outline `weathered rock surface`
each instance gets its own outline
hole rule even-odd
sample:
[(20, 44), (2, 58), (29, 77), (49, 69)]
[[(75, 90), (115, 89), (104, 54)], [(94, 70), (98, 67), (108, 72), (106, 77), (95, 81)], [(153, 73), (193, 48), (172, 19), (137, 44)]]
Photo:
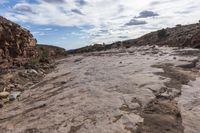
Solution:
[(5, 18), (0, 16), (0, 67), (4, 67), (4, 68), (12, 66), (16, 64), (17, 65), (23, 64), (28, 60), (26, 59), (32, 57), (36, 54), (34, 49), (33, 48), (36, 44), (36, 39), (34, 39), (32, 34), (27, 30), (23, 28), (19, 25), (10, 21)]
[[(31, 86), (22, 93), (19, 100), (11, 103), (0, 110), (0, 132), (5, 133), (40, 132), (45, 133), (100, 133), (159, 133), (163, 132), (168, 133), (191, 133), (199, 133), (200, 122), (198, 112), (199, 101), (197, 91), (193, 92), (191, 98), (185, 91), (180, 100), (182, 84), (186, 85), (189, 81), (194, 79), (199, 76), (199, 72), (195, 69), (189, 70), (184, 68), (176, 67), (193, 60), (197, 57), (195, 56), (181, 56), (177, 54), (177, 51), (166, 47), (149, 47), (148, 46), (132, 48), (125, 50), (113, 50), (105, 52), (100, 52), (90, 53), (79, 56), (74, 56), (58, 61), (58, 65), (55, 71), (49, 74), (40, 82)], [(191, 102), (186, 99), (192, 99)], [(194, 117), (196, 119), (189, 119)]]

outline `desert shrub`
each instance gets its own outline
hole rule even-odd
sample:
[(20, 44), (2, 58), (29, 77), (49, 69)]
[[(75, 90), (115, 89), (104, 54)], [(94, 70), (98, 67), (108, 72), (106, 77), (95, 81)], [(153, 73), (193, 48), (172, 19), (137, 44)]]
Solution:
[(43, 48), (42, 50), (41, 48), (41, 52), (39, 56), (39, 62), (48, 63), (49, 63), (49, 54), (48, 50), (47, 50)]
[(45, 48), (40, 48), (39, 55), (36, 57), (30, 59), (29, 62), (30, 65), (36, 65), (40, 63), (49, 63), (50, 61), (49, 57), (49, 53), (48, 50), (44, 49)]
[(161, 29), (163, 30), (159, 30), (158, 33), (158, 37), (159, 39), (164, 38), (167, 36), (167, 33), (165, 29)]
[(38, 64), (39, 63), (39, 59), (37, 58), (31, 58), (29, 61), (30, 64), (33, 65)]

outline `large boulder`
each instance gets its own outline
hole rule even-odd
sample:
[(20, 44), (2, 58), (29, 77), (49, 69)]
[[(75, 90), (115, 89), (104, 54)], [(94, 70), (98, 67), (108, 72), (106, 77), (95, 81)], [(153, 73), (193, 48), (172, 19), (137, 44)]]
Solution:
[[(35, 55), (35, 51), (34, 48), (36, 44), (37, 41), (36, 40), (30, 32), (30, 31), (13, 22), (10, 21), (5, 18), (0, 16), (0, 60), (1, 64), (0, 66), (9, 67), (13, 65), (13, 60), (17, 58), (29, 58), (34, 56)], [(5, 63), (3, 63), (4, 61)], [(4, 64), (6, 63), (6, 65)]]

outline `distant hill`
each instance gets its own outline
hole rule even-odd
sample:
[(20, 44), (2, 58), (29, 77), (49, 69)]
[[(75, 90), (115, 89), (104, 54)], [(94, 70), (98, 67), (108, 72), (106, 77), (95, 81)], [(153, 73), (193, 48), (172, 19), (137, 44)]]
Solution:
[(63, 48), (51, 45), (41, 44), (37, 44), (36, 47), (36, 49), (39, 54), (40, 55), (45, 52), (46, 52), (46, 55), (47, 53), (49, 57), (54, 59), (62, 57), (66, 55), (66, 50)]
[(114, 48), (119, 48), (121, 47), (128, 48), (132, 46), (152, 45), (164, 46), (179, 47), (187, 47), (200, 48), (200, 23), (195, 23), (197, 24), (183, 25), (185, 26), (180, 25), (180, 24), (175, 27), (171, 28), (162, 29), (154, 32), (149, 33), (143, 36), (136, 39), (133, 39), (124, 41), (120, 41), (110, 44), (104, 45), (106, 44), (97, 44), (84, 47), (72, 50), (66, 51), (70, 54), (80, 53), (89, 52), (106, 50)]
[(123, 44), (126, 46), (139, 45), (153, 45), (166, 46), (164, 45), (175, 47), (187, 47), (200, 48), (200, 23), (196, 23), (198, 24), (184, 25), (185, 26), (177, 25), (176, 27), (172, 28), (168, 28), (159, 30), (145, 35), (137, 39), (129, 40), (123, 42)]

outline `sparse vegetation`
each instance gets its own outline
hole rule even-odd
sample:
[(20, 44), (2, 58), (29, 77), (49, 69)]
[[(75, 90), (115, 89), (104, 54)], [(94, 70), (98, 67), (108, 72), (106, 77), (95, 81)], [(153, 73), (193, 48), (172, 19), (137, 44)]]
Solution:
[(181, 24), (177, 24), (176, 27), (181, 27), (182, 25)]
[(162, 29), (158, 31), (158, 38), (161, 39), (166, 37), (167, 35), (167, 33), (165, 29)]
[(48, 50), (47, 50), (42, 47), (41, 48), (41, 54), (39, 56), (39, 62), (48, 63), (49, 63), (49, 54)]
[(41, 63), (50, 63), (49, 54), (48, 50), (47, 50), (42, 47), (41, 47), (39, 51), (38, 56), (30, 59), (29, 61), (30, 65), (35, 65)]

